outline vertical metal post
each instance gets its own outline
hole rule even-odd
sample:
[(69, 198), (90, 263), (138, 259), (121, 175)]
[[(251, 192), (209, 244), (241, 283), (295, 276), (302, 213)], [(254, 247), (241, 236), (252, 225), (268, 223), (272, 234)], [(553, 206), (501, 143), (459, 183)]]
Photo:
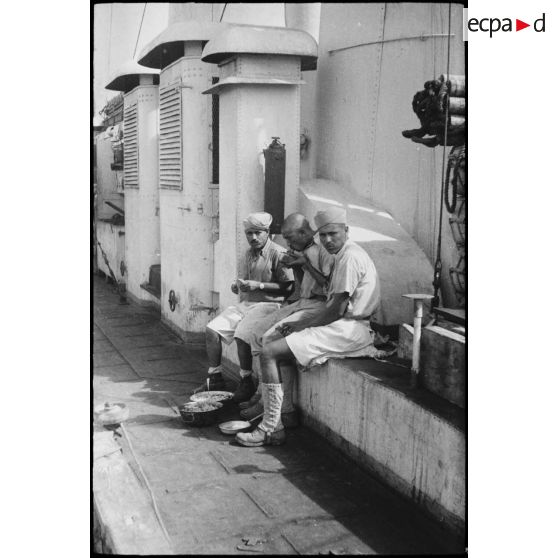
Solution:
[(431, 300), (434, 296), (425, 294), (410, 294), (401, 296), (413, 300), (414, 304), (413, 338), (412, 353), (411, 384), (412, 389), (418, 387), (418, 378), (420, 367), (420, 349), (421, 329), (423, 313), (423, 302), (427, 300)]

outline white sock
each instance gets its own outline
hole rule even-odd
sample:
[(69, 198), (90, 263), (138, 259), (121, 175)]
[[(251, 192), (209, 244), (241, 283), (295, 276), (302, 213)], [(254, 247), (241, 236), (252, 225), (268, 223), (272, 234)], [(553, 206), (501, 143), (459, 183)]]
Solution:
[(221, 365), (220, 365), (216, 367), (209, 367), (208, 370), (208, 374), (210, 375), (214, 374), (221, 373), (222, 367), (221, 369)]
[(251, 375), (252, 374), (252, 370), (245, 370), (241, 369), (240, 372), (241, 377), (243, 378)]

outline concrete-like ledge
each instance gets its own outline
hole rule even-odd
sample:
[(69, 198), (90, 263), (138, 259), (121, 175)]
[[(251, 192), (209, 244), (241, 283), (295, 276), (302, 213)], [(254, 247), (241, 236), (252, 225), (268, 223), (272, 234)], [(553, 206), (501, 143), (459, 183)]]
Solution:
[(368, 470), (457, 532), (464, 533), (466, 482), (465, 475), (466, 447), (464, 410), (423, 389), (413, 390), (409, 387), (409, 373), (407, 369), (391, 364), (361, 359), (342, 360), (332, 359), (324, 365), (299, 374), (298, 404), (305, 422)]

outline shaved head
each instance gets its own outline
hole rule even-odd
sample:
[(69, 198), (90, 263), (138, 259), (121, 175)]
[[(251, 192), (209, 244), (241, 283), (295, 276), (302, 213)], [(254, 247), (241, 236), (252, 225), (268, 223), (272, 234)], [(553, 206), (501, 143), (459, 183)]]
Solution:
[(290, 232), (298, 230), (302, 230), (314, 234), (314, 232), (311, 227), (307, 218), (303, 214), (299, 213), (293, 213), (286, 217), (282, 225), (282, 232)]
[(312, 243), (315, 232), (313, 231), (307, 218), (302, 213), (293, 213), (286, 217), (282, 225), (282, 234), (286, 241), (290, 249), (301, 251), (305, 249), (308, 245)]

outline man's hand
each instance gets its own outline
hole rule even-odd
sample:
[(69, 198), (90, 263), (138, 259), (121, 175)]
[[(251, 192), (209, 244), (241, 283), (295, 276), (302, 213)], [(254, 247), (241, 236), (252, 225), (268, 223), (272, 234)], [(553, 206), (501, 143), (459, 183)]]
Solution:
[(299, 323), (295, 322), (286, 322), (279, 325), (274, 329), (277, 331), (284, 337), (286, 337), (292, 333), (305, 329)]
[(236, 281), (231, 284), (231, 290), (233, 293), (238, 295), (239, 293), (238, 286), (236, 282)]
[(287, 267), (299, 267), (303, 265), (307, 262), (305, 255), (303, 253), (294, 251), (288, 251), (283, 257), (281, 261)]
[(282, 325), (278, 325), (275, 329), (281, 336), (286, 337), (290, 334), (292, 333), (289, 324), (280, 324)]
[(239, 279), (238, 282), (239, 287), (241, 291), (245, 292), (258, 290), (259, 288), (260, 283), (255, 281), (249, 280), (243, 280)]

